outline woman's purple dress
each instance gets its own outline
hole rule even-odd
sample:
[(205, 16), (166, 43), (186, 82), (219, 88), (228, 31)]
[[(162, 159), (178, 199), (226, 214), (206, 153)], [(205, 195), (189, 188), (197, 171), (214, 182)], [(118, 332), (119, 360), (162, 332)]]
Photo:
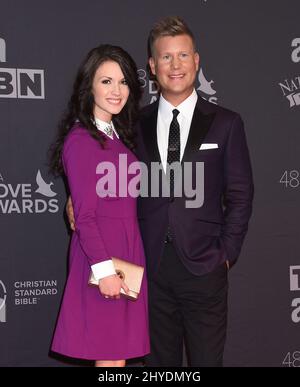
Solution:
[[(64, 144), (63, 153), (63, 164), (68, 180), (74, 209), (76, 229), (72, 237), (69, 260), (69, 273), (51, 348), (54, 351), (70, 357), (95, 360), (115, 360), (139, 357), (149, 353), (147, 292), (146, 275), (144, 275), (141, 292), (137, 301), (130, 301), (123, 297), (118, 300), (106, 299), (101, 295), (98, 288), (88, 285), (88, 281), (91, 265), (107, 260), (112, 256), (120, 258), (145, 266), (145, 257), (137, 219), (136, 198), (126, 195), (120, 198), (118, 177), (120, 169), (119, 164), (119, 154), (122, 159), (121, 174), (124, 183), (128, 178), (128, 183), (136, 176), (128, 173), (125, 163), (129, 164), (138, 161), (131, 151), (115, 135), (113, 140), (106, 136), (106, 141), (104, 150), (89, 134), (86, 129), (77, 126), (69, 134)], [(116, 197), (100, 197), (96, 192), (96, 186), (99, 179), (107, 174), (107, 170), (100, 172), (99, 162), (109, 162), (110, 167), (115, 166), (117, 184), (108, 184), (104, 189), (108, 188), (112, 194), (116, 193)], [(98, 183), (98, 191), (102, 189)]]

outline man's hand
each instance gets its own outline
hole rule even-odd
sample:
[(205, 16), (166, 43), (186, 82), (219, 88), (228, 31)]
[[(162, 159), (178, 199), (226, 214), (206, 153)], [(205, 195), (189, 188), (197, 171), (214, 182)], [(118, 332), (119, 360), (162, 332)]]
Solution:
[(70, 226), (71, 230), (75, 231), (75, 220), (73, 207), (72, 202), (71, 196), (69, 196), (67, 202), (66, 207), (66, 211)]

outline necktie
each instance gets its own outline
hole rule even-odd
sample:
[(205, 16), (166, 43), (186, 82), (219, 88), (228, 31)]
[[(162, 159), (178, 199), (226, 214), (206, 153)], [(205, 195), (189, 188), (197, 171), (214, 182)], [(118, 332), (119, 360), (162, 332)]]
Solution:
[[(179, 163), (180, 159), (180, 127), (178, 122), (177, 119), (179, 112), (176, 108), (172, 111), (173, 113), (173, 118), (170, 125), (168, 143), (167, 167), (172, 163), (178, 161)], [(170, 173), (170, 194), (172, 198), (174, 195), (174, 172), (171, 168)]]
[[(170, 125), (168, 143), (167, 167), (168, 170), (170, 164), (174, 162), (180, 162), (180, 127), (178, 122), (177, 117), (180, 112), (176, 109), (172, 110), (173, 118)], [(174, 171), (172, 168), (170, 171), (170, 198), (174, 198)], [(166, 242), (172, 242), (172, 233), (169, 225), (168, 225), (166, 237)]]

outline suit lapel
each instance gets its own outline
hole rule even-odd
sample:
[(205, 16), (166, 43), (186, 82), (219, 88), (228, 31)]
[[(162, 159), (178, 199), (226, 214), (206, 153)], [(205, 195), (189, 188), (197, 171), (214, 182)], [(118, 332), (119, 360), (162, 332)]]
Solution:
[(198, 100), (195, 108), (192, 120), (188, 138), (184, 153), (182, 158), (182, 162), (190, 160), (192, 155), (196, 151), (198, 151), (202, 143), (206, 136), (215, 116), (215, 112), (211, 112), (209, 113), (205, 112), (205, 107), (202, 98), (198, 95)]
[(157, 143), (157, 126), (158, 104), (158, 100), (152, 104), (149, 112), (141, 118), (141, 125), (144, 141), (145, 146), (146, 148), (151, 162), (154, 161), (161, 162), (159, 151)]
[[(215, 116), (215, 112), (212, 106), (205, 101), (199, 96), (194, 112), (187, 142), (184, 153), (182, 158), (182, 162), (190, 160), (192, 155), (196, 151), (198, 151), (206, 136)], [(141, 119), (141, 125), (145, 146), (151, 161), (161, 162), (157, 141), (157, 122), (159, 99), (157, 101), (150, 105), (149, 110)]]

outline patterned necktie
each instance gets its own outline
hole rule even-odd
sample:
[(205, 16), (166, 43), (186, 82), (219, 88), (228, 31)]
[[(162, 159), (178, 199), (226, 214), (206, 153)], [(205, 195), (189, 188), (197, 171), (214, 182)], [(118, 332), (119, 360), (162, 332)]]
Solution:
[[(170, 164), (174, 162), (180, 162), (180, 127), (178, 122), (177, 117), (180, 112), (176, 108), (171, 112), (173, 112), (173, 118), (170, 125), (168, 143), (167, 167), (168, 170)], [(172, 168), (170, 171), (170, 199), (174, 198), (174, 171)], [(168, 226), (166, 236), (166, 242), (171, 242), (173, 238), (171, 229), (169, 224)]]
[[(168, 143), (167, 168), (171, 163), (178, 161), (179, 163), (180, 159), (180, 128), (179, 124), (177, 120), (177, 117), (180, 112), (176, 109), (175, 109), (171, 112), (173, 112), (173, 118), (170, 125)], [(170, 194), (172, 198), (174, 195), (174, 172), (171, 168), (170, 173)]]

